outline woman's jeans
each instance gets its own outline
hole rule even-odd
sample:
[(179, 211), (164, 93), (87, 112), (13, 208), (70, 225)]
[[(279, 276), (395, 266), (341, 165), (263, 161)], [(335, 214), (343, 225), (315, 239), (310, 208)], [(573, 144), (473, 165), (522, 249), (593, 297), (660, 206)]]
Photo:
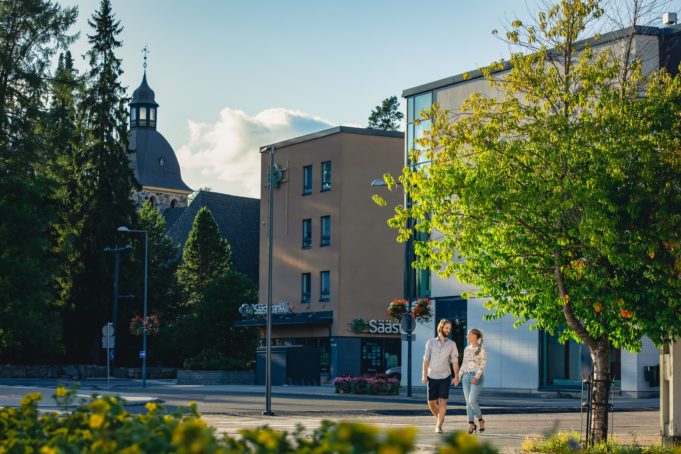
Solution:
[(484, 374), (479, 378), (476, 384), (471, 383), (471, 380), (475, 377), (475, 372), (465, 372), (462, 377), (462, 383), (463, 391), (466, 403), (466, 409), (468, 421), (474, 421), (474, 416), (481, 420), (482, 415), (478, 399), (479, 395), (482, 389), (484, 382)]

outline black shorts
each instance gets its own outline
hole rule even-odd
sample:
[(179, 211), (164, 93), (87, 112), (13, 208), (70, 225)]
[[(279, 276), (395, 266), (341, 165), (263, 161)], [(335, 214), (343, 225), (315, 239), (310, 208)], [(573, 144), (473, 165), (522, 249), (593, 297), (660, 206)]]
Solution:
[(428, 401), (433, 401), (439, 398), (443, 399), (448, 400), (451, 381), (451, 376), (443, 379), (434, 379), (428, 378), (427, 385), (427, 395)]

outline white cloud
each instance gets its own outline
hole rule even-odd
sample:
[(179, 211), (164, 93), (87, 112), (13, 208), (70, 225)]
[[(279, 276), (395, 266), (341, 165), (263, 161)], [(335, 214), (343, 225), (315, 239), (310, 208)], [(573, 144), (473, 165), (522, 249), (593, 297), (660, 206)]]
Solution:
[(188, 185), (195, 189), (208, 186), (214, 191), (236, 195), (260, 197), (260, 156), (258, 152), (260, 146), (296, 137), (328, 128), (333, 126), (329, 121), (301, 112), (279, 108), (267, 109), (252, 117), (241, 111), (225, 107), (220, 114), (220, 120), (213, 124), (189, 122), (190, 135), (189, 142), (178, 149), (177, 154), (183, 178)]

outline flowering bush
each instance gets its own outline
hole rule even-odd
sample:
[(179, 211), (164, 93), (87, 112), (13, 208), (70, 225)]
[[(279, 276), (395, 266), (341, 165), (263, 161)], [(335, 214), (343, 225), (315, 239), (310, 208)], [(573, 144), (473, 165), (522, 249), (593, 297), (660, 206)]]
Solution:
[(336, 393), (351, 394), (368, 394), (391, 395), (399, 395), (400, 381), (396, 379), (379, 376), (371, 377), (355, 377), (350, 375), (336, 377), (333, 382)]
[[(94, 396), (75, 405), (76, 393), (58, 386), (54, 398), (62, 411), (38, 412), (38, 403), (43, 399), (39, 393), (28, 394), (22, 399), (20, 407), (0, 407), (0, 453), (17, 453), (30, 452), (46, 454), (57, 453), (167, 453), (267, 453), (320, 454), (343, 453), (408, 453), (415, 449), (416, 429), (412, 427), (400, 427), (381, 430), (374, 426), (352, 422), (322, 421), (319, 428), (305, 432), (301, 425), (292, 433), (275, 430), (266, 426), (239, 430), (239, 436), (217, 436), (215, 430), (205, 423), (194, 404), (171, 413), (166, 412), (162, 405), (151, 402), (146, 404), (146, 411), (133, 415), (125, 409), (124, 400), (116, 396)], [(476, 437), (455, 433), (446, 437), (438, 452), (456, 454), (491, 454), (496, 452), (487, 445), (478, 444)]]
[(422, 297), (413, 302), (412, 311), (412, 318), (418, 322), (422, 323), (429, 322), (432, 318), (433, 314), (432, 307), (432, 302), (426, 297)]
[(404, 299), (393, 299), (390, 303), (387, 311), (387, 315), (391, 320), (401, 321), (407, 313), (407, 308), (408, 302)]
[(131, 321), (129, 329), (131, 334), (136, 335), (142, 335), (146, 327), (147, 334), (158, 334), (160, 325), (158, 316), (155, 314), (149, 314), (146, 319), (146, 323), (142, 316), (136, 315)]

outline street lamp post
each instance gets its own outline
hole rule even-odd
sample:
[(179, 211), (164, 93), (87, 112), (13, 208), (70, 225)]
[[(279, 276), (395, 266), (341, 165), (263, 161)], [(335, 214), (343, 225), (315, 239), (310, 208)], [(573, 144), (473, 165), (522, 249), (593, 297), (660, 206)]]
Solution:
[(120, 226), (116, 231), (123, 233), (144, 233), (144, 286), (143, 309), (143, 334), (142, 367), (142, 387), (146, 388), (147, 364), (147, 314), (148, 310), (147, 299), (147, 294), (148, 278), (147, 274), (148, 268), (148, 234), (147, 230), (134, 230), (124, 226)]
[[(113, 248), (107, 247), (104, 250), (105, 253), (114, 253), (114, 268), (113, 291), (112, 316), (112, 323), (113, 331), (112, 336), (115, 336), (115, 332), (117, 324), (118, 300), (127, 297), (119, 295), (119, 277), (120, 257), (120, 253), (129, 251), (133, 248), (129, 245), (119, 248), (116, 244)], [(111, 366), (113, 366), (115, 359), (115, 346), (107, 353), (107, 361), (111, 361)]]
[(271, 359), (272, 337), (272, 268), (273, 246), (273, 192), (275, 169), (274, 159), (275, 149), (274, 145), (269, 145), (260, 148), (260, 153), (269, 152), (268, 195), (268, 264), (267, 301), (266, 343), (266, 361), (265, 378), (266, 392), (265, 409), (262, 414), (268, 416), (274, 416), (271, 407)]

